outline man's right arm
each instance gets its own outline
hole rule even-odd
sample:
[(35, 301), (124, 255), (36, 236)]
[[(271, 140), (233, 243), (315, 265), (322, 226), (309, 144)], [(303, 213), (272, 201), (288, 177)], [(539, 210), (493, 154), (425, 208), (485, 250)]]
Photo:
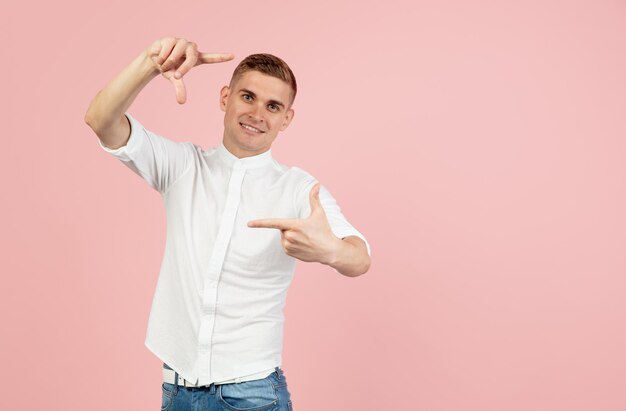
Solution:
[(97, 135), (104, 146), (113, 149), (125, 146), (130, 136), (130, 124), (124, 114), (128, 109), (139, 93), (152, 79), (161, 73), (156, 63), (149, 57), (148, 52), (144, 51), (118, 74), (93, 98), (85, 116), (85, 121)]
[(93, 99), (85, 116), (85, 121), (95, 132), (103, 145), (109, 148), (114, 149), (125, 146), (130, 137), (130, 124), (124, 115), (141, 90), (155, 77), (161, 74), (172, 83), (176, 91), (176, 98), (179, 104), (183, 104), (186, 100), (186, 93), (183, 76), (196, 65), (217, 63), (232, 60), (234, 56), (230, 53), (202, 53), (198, 51), (196, 44), (185, 39), (173, 37), (164, 37), (156, 41), (108, 83)]

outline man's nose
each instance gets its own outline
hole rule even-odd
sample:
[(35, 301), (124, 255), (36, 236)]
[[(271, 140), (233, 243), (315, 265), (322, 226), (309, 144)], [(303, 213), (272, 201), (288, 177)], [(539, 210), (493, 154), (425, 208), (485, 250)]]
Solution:
[(248, 112), (249, 117), (260, 122), (262, 122), (263, 121), (261, 113), (262, 113), (262, 108), (260, 104), (254, 104), (250, 109), (249, 114)]

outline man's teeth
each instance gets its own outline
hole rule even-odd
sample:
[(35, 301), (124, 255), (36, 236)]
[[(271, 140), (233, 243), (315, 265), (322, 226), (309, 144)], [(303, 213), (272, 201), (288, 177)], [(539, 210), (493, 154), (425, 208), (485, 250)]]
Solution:
[(239, 123), (243, 126), (242, 127), (253, 132), (260, 133), (262, 131), (255, 128), (242, 123)]

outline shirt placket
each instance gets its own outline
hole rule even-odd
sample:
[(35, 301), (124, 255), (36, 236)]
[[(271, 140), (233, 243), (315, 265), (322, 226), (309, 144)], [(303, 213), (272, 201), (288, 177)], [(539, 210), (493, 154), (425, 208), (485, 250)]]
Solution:
[(232, 234), (241, 196), (241, 188), (244, 176), (246, 171), (240, 163), (235, 163), (230, 177), (227, 196), (212, 255), (209, 262), (207, 275), (203, 291), (202, 314), (199, 332), (199, 351), (198, 355), (199, 373), (199, 378), (205, 381), (210, 380), (211, 368), (210, 360), (212, 352), (211, 344), (215, 321), (217, 297), (217, 287), (222, 270), (226, 253)]

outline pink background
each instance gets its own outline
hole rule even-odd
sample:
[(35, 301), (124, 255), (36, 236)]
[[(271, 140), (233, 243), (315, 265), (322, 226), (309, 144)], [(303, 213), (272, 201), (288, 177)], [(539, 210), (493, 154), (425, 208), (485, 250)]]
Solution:
[[(294, 69), (300, 86), (294, 122), (276, 141), (272, 152), (280, 162), (305, 168), (329, 188), (352, 223), (366, 235), (372, 246), (373, 265), (367, 274), (355, 279), (343, 277), (325, 266), (300, 263), (288, 296), (283, 364), (296, 410), (626, 410), (626, 163), (626, 3), (622, 1), (460, 1), (244, 2), (64, 1), (2, 4), (3, 51), (1, 248), (2, 252), (0, 375), (2, 410), (157, 410), (161, 402), (161, 363), (143, 345), (149, 310), (164, 246), (166, 216), (158, 193), (102, 149), (82, 119), (90, 101), (99, 89), (158, 37), (173, 35), (196, 41), (202, 51), (235, 52), (237, 60), (255, 52), (271, 52), (284, 58)], [(175, 139), (193, 141), (206, 148), (220, 143), (223, 113), (218, 109), (218, 92), (236, 65), (232, 62), (197, 68), (187, 76), (188, 102), (179, 107), (170, 83), (158, 76), (129, 109), (148, 128)]]

